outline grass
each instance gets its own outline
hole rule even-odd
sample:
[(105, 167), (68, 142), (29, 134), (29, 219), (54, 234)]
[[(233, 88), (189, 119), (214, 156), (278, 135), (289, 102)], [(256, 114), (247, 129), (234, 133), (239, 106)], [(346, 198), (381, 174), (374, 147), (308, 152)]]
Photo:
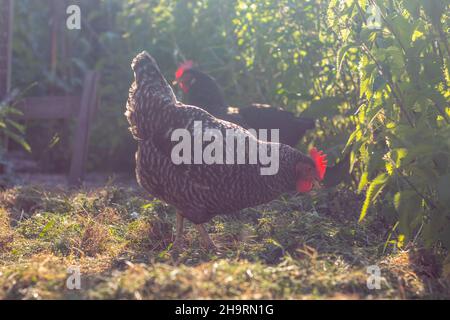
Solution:
[[(195, 230), (191, 224), (187, 225), (184, 249), (178, 254), (170, 250), (174, 234), (174, 209), (133, 189), (106, 187), (88, 191), (53, 190), (34, 187), (18, 187), (2, 191), (0, 198), (0, 298), (7, 299), (230, 299), (319, 299), (450, 298), (445, 269), (441, 272), (442, 257), (411, 245), (405, 250), (383, 249), (390, 229), (381, 218), (374, 217), (364, 224), (357, 224), (357, 213), (361, 205), (360, 197), (344, 190), (323, 193), (310, 197), (285, 198), (260, 207), (244, 210), (239, 216), (217, 217), (208, 225), (209, 233), (220, 249), (217, 254), (203, 251)], [(376, 265), (381, 269), (381, 290), (367, 289), (367, 266)], [(66, 283), (72, 266), (79, 267), (81, 274), (81, 290), (68, 290)]]

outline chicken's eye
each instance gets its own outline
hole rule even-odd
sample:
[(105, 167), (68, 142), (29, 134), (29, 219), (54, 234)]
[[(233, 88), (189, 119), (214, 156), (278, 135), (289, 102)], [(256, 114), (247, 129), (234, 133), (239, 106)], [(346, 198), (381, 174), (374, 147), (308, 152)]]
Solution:
[(308, 176), (312, 176), (314, 174), (314, 170), (316, 170), (312, 167), (308, 166), (306, 169), (306, 172)]

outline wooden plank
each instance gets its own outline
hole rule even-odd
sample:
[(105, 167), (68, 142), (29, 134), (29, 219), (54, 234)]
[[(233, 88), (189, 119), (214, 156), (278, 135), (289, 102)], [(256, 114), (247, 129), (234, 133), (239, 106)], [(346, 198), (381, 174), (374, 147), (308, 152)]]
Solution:
[(12, 34), (13, 12), (13, 0), (0, 0), (0, 101), (4, 98), (10, 90), (11, 82), (11, 63), (12, 41)]
[(85, 171), (85, 164), (87, 157), (88, 146), (91, 122), (97, 99), (97, 86), (99, 78), (99, 73), (90, 71), (87, 74), (84, 82), (80, 108), (72, 151), (72, 156), (69, 177), (69, 185), (73, 186), (77, 186), (81, 185)]
[(23, 113), (23, 118), (28, 119), (66, 119), (76, 117), (79, 113), (81, 97), (77, 96), (46, 96), (44, 97), (32, 97), (23, 99), (17, 103), (16, 107)]

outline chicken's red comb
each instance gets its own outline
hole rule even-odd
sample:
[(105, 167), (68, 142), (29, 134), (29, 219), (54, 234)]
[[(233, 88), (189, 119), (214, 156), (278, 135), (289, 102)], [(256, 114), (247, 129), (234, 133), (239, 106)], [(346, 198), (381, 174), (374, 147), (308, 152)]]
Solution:
[(327, 165), (327, 160), (326, 157), (328, 156), (321, 151), (319, 151), (314, 147), (309, 151), (310, 156), (314, 162), (315, 163), (317, 175), (319, 176), (320, 180), (323, 180), (326, 171)]
[(188, 60), (179, 65), (179, 66), (175, 74), (176, 79), (177, 79), (181, 78), (184, 72), (185, 71), (191, 69), (193, 66), (193, 62), (192, 60)]

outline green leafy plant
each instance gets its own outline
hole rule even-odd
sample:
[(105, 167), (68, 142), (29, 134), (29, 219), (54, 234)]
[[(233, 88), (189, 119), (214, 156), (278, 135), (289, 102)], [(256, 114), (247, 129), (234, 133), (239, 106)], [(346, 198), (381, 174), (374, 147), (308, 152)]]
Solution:
[[(29, 145), (24, 138), (25, 131), (25, 127), (17, 121), (17, 117), (22, 114), (18, 109), (14, 107), (14, 103), (11, 103), (12, 98), (8, 98), (3, 101), (0, 101), (0, 134), (3, 138), (7, 138), (11, 139), (23, 147), (26, 151), (30, 152), (31, 150)], [(0, 151), (3, 152), (3, 146), (2, 144)], [(15, 96), (14, 92), (11, 97)]]
[[(360, 171), (359, 191), (366, 190), (366, 198), (360, 214), (361, 221), (372, 207), (386, 213), (393, 213), (398, 221), (398, 244), (420, 235), (428, 245), (440, 244), (450, 249), (450, 168), (449, 161), (450, 151), (449, 64), (450, 54), (448, 42), (448, 12), (449, 1), (443, 0), (374, 1), (370, 0), (349, 1), (331, 1), (328, 11), (329, 20), (334, 30), (341, 35), (341, 49), (337, 58), (340, 69), (345, 69), (345, 61), (354, 62), (349, 72), (357, 73), (360, 85), (359, 96), (363, 101), (355, 117), (356, 127), (346, 144), (352, 153), (352, 171)], [(374, 9), (379, 19), (379, 27), (372, 27), (367, 23)]]

